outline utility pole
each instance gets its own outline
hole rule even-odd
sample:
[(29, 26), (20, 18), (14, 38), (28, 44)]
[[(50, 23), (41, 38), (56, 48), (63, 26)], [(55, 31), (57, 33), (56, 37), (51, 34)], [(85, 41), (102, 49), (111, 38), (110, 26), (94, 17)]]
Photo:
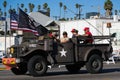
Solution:
[(81, 14), (82, 8), (80, 7), (84, 6), (79, 4), (79, 9), (78, 18), (81, 19)]

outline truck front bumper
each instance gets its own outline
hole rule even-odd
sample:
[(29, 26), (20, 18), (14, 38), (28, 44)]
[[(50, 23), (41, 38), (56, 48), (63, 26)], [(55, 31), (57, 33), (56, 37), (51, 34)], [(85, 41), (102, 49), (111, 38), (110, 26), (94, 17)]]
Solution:
[(16, 64), (20, 62), (20, 59), (12, 58), (2, 58), (2, 62), (4, 66), (5, 65), (7, 70), (11, 69), (13, 67), (17, 67), (17, 65)]

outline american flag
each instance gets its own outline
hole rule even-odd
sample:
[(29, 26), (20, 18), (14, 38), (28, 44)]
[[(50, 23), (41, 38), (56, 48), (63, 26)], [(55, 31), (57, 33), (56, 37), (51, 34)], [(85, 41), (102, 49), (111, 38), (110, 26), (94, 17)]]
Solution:
[(48, 29), (45, 28), (45, 27), (38, 23), (31, 17), (19, 8), (19, 15), (15, 13), (11, 13), (10, 20), (11, 29), (16, 30), (20, 30), (30, 32), (32, 32), (36, 35), (40, 35), (38, 36), (43, 35), (48, 33)]
[(39, 35), (40, 36), (48, 33), (48, 29), (43, 26), (39, 23), (37, 22), (31, 17), (19, 8), (19, 29), (24, 30), (22, 31), (27, 31), (32, 32), (36, 35)]
[(18, 14), (14, 13), (11, 13), (10, 16), (10, 23), (11, 29), (16, 30), (18, 29)]

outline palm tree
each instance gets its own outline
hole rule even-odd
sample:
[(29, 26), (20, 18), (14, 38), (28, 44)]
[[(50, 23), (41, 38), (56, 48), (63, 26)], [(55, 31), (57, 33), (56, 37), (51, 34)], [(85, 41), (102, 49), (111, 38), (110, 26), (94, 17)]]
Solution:
[(32, 12), (35, 6), (34, 4), (30, 3), (29, 4), (29, 8), (30, 12)]
[(104, 8), (106, 11), (106, 16), (108, 17), (113, 13), (111, 12), (113, 8), (113, 4), (110, 0), (106, 0), (104, 4)]
[(76, 3), (75, 6), (77, 10), (78, 13), (78, 11), (79, 5), (80, 4)]
[(65, 4), (64, 6), (64, 19), (65, 17), (65, 13), (67, 8)]
[(33, 3), (31, 6), (32, 8), (32, 12), (34, 10), (35, 6)]
[(48, 4), (46, 3), (43, 4), (43, 9), (46, 10), (47, 10), (48, 6)]
[(23, 2), (21, 5), (21, 8), (25, 7), (24, 6)]
[(60, 19), (61, 17), (61, 9), (63, 5), (61, 1), (59, 4), (60, 8)]
[(115, 15), (117, 15), (118, 11), (116, 9), (115, 11)]
[(2, 17), (3, 13), (0, 7), (0, 17)]
[(25, 7), (24, 12), (28, 13), (26, 12), (28, 11), (27, 8), (26, 9)]
[(48, 6), (47, 10), (47, 14), (45, 15), (50, 16), (50, 8)]
[(4, 0), (3, 5), (5, 10), (4, 11), (4, 16), (7, 16), (6, 10), (7, 2), (8, 1)]
[(41, 7), (41, 5), (38, 5), (38, 11), (40, 11)]
[(31, 3), (27, 4), (29, 5), (29, 12), (32, 12)]

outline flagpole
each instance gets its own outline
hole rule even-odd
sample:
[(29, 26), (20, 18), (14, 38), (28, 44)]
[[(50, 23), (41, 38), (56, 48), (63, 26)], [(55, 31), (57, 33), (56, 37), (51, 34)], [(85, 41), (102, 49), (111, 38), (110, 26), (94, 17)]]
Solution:
[(11, 29), (11, 17), (12, 9), (10, 4), (10, 33), (9, 31), (10, 39), (10, 47), (11, 45), (11, 38), (12, 34)]
[(7, 24), (6, 15), (5, 17), (5, 54), (7, 54), (6, 51), (6, 36), (7, 28)]

